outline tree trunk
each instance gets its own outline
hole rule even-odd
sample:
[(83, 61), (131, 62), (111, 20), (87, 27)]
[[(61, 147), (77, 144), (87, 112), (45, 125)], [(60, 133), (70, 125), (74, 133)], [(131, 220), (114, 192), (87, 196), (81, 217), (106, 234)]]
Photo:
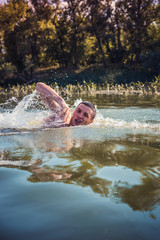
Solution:
[(115, 19), (117, 27), (117, 36), (118, 48), (119, 52), (120, 51), (122, 47), (120, 38), (121, 34), (121, 27), (120, 29), (117, 13), (115, 16)]
[(108, 67), (107, 66), (105, 55), (103, 50), (100, 37), (97, 31), (96, 30), (96, 29), (93, 22), (93, 18), (91, 18), (92, 22), (92, 26), (97, 40), (99, 49), (101, 53), (102, 57), (102, 60), (104, 68)]

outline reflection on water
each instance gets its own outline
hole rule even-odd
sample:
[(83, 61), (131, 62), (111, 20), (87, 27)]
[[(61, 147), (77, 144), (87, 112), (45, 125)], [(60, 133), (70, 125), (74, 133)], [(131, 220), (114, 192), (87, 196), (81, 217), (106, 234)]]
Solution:
[[(83, 128), (69, 128), (50, 130), (35, 132), (26, 136), (21, 136), (17, 135), (10, 138), (0, 155), (0, 165), (7, 167), (15, 167), (32, 172), (27, 181), (36, 182), (59, 181), (71, 184), (79, 185), (83, 187), (90, 187), (94, 192), (104, 196), (109, 197), (116, 201), (121, 201), (128, 204), (135, 210), (151, 210), (159, 203), (160, 197), (160, 150), (160, 142), (157, 141), (157, 136), (152, 136), (145, 134), (127, 134), (125, 137), (111, 140), (107, 135), (102, 139), (96, 140), (91, 140), (90, 134), (94, 134), (94, 129), (85, 127)], [(4, 137), (4, 145), (6, 140)]]

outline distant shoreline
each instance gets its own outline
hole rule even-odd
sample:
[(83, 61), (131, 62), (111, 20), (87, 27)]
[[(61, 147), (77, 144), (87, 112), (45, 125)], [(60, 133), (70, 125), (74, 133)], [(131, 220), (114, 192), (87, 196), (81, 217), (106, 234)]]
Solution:
[[(59, 87), (57, 84), (53, 83), (49, 85), (56, 90), (62, 97), (73, 97), (75, 96), (80, 97), (85, 95), (88, 96), (94, 96), (98, 94), (101, 95), (105, 94), (108, 95), (116, 95), (127, 96), (132, 95), (137, 96), (148, 96), (146, 95), (155, 96), (160, 96), (160, 84), (158, 81), (156, 86), (155, 82), (150, 82), (152, 83), (147, 83), (145, 84), (141, 83), (133, 85), (133, 83), (127, 85), (122, 84), (116, 85), (109, 84), (103, 85), (99, 85), (91, 83), (91, 84), (84, 83), (83, 85), (78, 84), (77, 86), (69, 84), (64, 87)], [(31, 85), (21, 85), (13, 86), (8, 88), (4, 88), (0, 87), (0, 103), (7, 99), (14, 98), (21, 99), (25, 96), (31, 94), (35, 89), (36, 84), (34, 83)]]

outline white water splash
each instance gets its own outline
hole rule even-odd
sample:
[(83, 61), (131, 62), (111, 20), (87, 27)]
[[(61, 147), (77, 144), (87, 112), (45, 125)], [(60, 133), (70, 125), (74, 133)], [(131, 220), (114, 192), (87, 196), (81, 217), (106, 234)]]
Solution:
[(74, 103), (74, 107), (76, 108), (82, 101), (82, 99), (77, 99)]
[(0, 107), (6, 108), (10, 108), (10, 106), (14, 105), (12, 104), (17, 104), (18, 103), (18, 99), (15, 97), (13, 97), (9, 99), (4, 103), (2, 103), (1, 102)]
[(157, 130), (160, 134), (160, 124), (158, 123), (152, 124), (150, 123), (140, 122), (134, 119), (132, 120), (134, 121), (128, 122), (127, 121), (120, 119), (113, 119), (108, 117), (106, 118), (105, 119), (101, 113), (98, 113), (92, 126), (102, 128), (110, 128), (108, 127), (117, 128), (121, 128), (140, 129), (153, 130)]
[(37, 111), (37, 109), (29, 110), (31, 109), (29, 109), (34, 102), (35, 101), (34, 99), (36, 95), (36, 91), (33, 92), (33, 93), (24, 97), (12, 111), (7, 109), (5, 112), (0, 113), (0, 129), (27, 129), (40, 128), (42, 125), (42, 120), (44, 117), (44, 112), (47, 112), (45, 111)]

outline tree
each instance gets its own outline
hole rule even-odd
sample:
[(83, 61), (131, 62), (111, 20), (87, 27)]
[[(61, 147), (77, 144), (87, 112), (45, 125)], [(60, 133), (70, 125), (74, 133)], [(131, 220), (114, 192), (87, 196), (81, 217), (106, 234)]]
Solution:
[(134, 56), (135, 54), (135, 61), (138, 62), (140, 61), (140, 57), (141, 53), (145, 51), (145, 47), (148, 39), (148, 28), (153, 21), (153, 17), (154, 11), (155, 1), (151, 0), (123, 0), (118, 1), (121, 5), (121, 9), (123, 12), (125, 16), (125, 21), (124, 30), (127, 34), (127, 38), (129, 43), (129, 47), (131, 55)]
[(66, 20), (69, 26), (68, 39), (69, 37), (70, 47), (70, 59), (73, 66), (76, 69), (78, 66), (80, 58), (80, 53), (82, 56), (83, 52), (83, 44), (80, 44), (84, 41), (83, 37), (84, 37), (83, 31), (84, 33), (84, 24), (83, 11), (82, 7), (83, 1), (81, 0), (64, 0), (64, 3), (66, 3), (66, 6), (63, 11), (66, 17)]
[(22, 52), (20, 53), (19, 49), (22, 46), (18, 46), (17, 37), (15, 31), (14, 33), (14, 29), (18, 27), (18, 26), (25, 18), (26, 17), (27, 5), (24, 0), (20, 1), (21, 0), (11, 0), (7, 2), (7, 4), (1, 6), (0, 11), (0, 24), (2, 49), (2, 53), (3, 57), (5, 63), (11, 63), (16, 66), (18, 72), (22, 67), (23, 69), (23, 59)]
[(2, 27), (4, 35), (3, 40), (4, 38), (4, 46), (6, 54), (5, 55), (6, 61), (9, 61), (16, 66), (17, 72), (18, 77), (25, 81), (31, 80), (33, 76), (33, 71), (35, 67), (40, 66), (40, 60), (42, 45), (45, 41), (44, 40), (49, 31), (47, 30), (52, 28), (52, 26), (49, 26), (48, 21), (50, 21), (51, 14), (52, 14), (50, 5), (49, 5), (47, 0), (42, 0), (40, 1), (34, 0), (30, 2), (30, 6), (26, 1), (14, 0), (10, 0), (12, 1), (8, 1), (8, 4), (4, 5), (2, 19), (4, 23), (5, 27)]

